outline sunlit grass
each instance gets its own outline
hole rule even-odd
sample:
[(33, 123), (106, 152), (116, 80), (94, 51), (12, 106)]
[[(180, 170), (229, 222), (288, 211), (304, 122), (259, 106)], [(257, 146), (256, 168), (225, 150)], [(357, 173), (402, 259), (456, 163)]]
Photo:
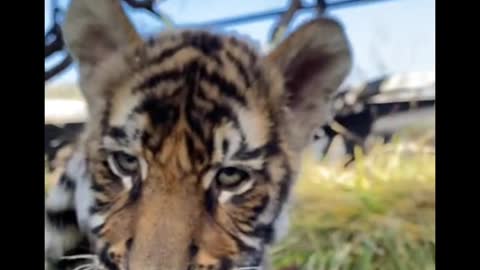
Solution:
[(365, 157), (359, 150), (356, 154), (357, 161), (348, 168), (343, 168), (339, 163), (329, 162), (316, 162), (308, 152), (304, 161), (302, 173), (295, 187), (293, 208), (291, 212), (291, 224), (289, 236), (276, 246), (273, 251), (275, 265), (277, 269), (294, 266), (303, 270), (377, 269), (382, 270), (435, 270), (435, 154), (433, 149), (419, 143), (408, 143), (399, 141), (386, 145), (377, 144)]

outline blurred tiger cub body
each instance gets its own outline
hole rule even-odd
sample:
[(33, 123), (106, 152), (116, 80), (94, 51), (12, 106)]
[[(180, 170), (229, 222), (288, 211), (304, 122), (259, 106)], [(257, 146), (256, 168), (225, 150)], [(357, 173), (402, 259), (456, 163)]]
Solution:
[(46, 260), (53, 263), (61, 261), (63, 256), (73, 255), (83, 242), (94, 258), (90, 269), (126, 270), (249, 269), (268, 269), (267, 247), (278, 238), (290, 191), (299, 167), (299, 154), (308, 143), (312, 130), (328, 120), (329, 98), (350, 70), (350, 50), (341, 26), (332, 19), (317, 19), (300, 27), (267, 56), (260, 56), (249, 44), (233, 37), (201, 31), (184, 31), (161, 34), (158, 38), (144, 41), (137, 35), (117, 0), (71, 0), (64, 28), (66, 44), (79, 65), (81, 88), (88, 104), (89, 116), (83, 135), (67, 165), (61, 180), (51, 191), (46, 202)]

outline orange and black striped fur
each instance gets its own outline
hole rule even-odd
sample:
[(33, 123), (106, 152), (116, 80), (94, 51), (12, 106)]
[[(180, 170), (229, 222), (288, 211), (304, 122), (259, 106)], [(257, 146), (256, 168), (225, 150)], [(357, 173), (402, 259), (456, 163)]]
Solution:
[(89, 108), (88, 122), (62, 177), (50, 193), (46, 203), (46, 258), (49, 263), (60, 263), (63, 256), (89, 252), (99, 259), (98, 266), (92, 264), (91, 269), (126, 270), (247, 269), (268, 269), (267, 247), (281, 236), (289, 194), (299, 168), (299, 157), (303, 148), (308, 144), (312, 130), (328, 121), (330, 97), (349, 72), (351, 59), (348, 43), (341, 26), (333, 19), (323, 18), (314, 20), (300, 27), (267, 56), (261, 56), (246, 42), (234, 37), (201, 31), (184, 31), (160, 34), (157, 38), (145, 41), (138, 36), (122, 10), (118, 0), (71, 0), (63, 30), (67, 46), (79, 65), (81, 87)]

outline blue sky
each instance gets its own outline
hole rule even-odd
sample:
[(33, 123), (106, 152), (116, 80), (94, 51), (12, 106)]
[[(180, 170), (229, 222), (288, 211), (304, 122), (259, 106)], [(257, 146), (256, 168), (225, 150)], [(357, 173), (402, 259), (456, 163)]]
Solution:
[[(365, 80), (373, 79), (387, 73), (412, 72), (434, 71), (435, 65), (435, 0), (387, 0), (361, 5), (355, 5), (348, 8), (334, 9), (327, 12), (337, 18), (343, 23), (352, 45), (354, 56), (354, 68), (346, 84), (355, 84)], [(289, 0), (270, 0), (266, 1), (238, 0), (162, 0), (158, 6), (163, 12), (167, 14), (178, 24), (195, 23), (248, 14), (285, 7)], [(235, 31), (249, 36), (264, 46), (276, 18), (270, 18), (263, 20), (230, 26), (221, 30), (226, 31)], [(148, 13), (128, 10), (138, 30), (143, 34), (148, 35), (156, 32), (162, 28), (162, 24)], [(74, 67), (51, 80), (51, 84), (76, 82), (76, 73)], [(302, 12), (295, 17), (291, 30), (312, 16), (312, 12)], [(50, 0), (45, 0), (45, 32), (50, 25)], [(313, 1), (303, 0), (305, 4)], [(47, 68), (52, 63), (46, 63)]]

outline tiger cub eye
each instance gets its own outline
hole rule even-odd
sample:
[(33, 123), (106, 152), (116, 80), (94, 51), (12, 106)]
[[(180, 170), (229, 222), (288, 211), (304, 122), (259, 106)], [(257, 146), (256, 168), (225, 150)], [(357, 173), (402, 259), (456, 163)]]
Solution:
[(217, 173), (215, 179), (218, 185), (221, 187), (229, 188), (234, 187), (240, 184), (249, 178), (249, 174), (245, 171), (241, 169), (234, 167), (224, 167), (226, 168), (221, 168)]
[(111, 154), (108, 160), (109, 160), (109, 165), (111, 166), (113, 171), (124, 176), (134, 175), (138, 173), (140, 165), (139, 166), (139, 161), (136, 157), (121, 151), (116, 151)]

